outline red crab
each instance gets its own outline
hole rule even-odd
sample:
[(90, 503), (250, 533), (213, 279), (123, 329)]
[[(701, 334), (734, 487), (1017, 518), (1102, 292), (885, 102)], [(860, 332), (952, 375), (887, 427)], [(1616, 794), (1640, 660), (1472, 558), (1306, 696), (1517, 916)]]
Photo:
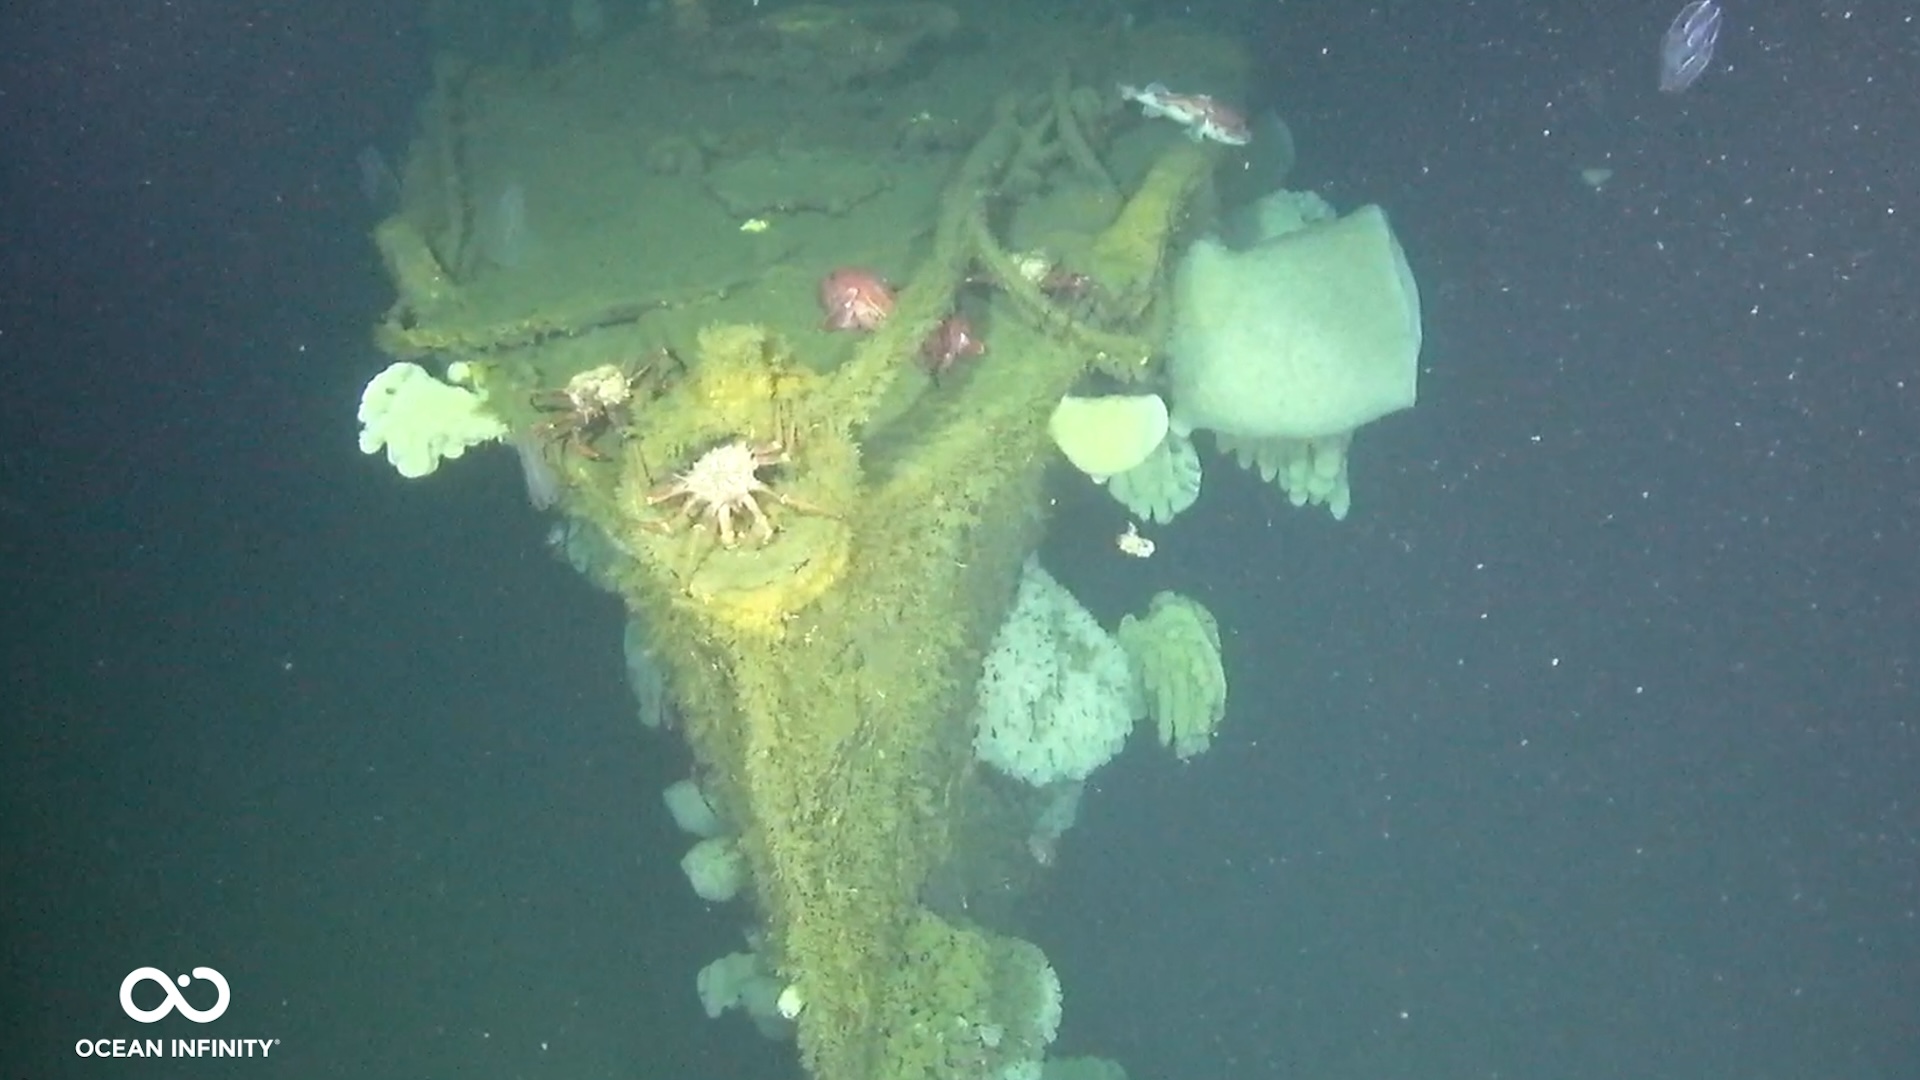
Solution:
[(947, 315), (923, 343), (920, 352), (921, 359), (929, 374), (937, 379), (956, 366), (960, 360), (981, 355), (985, 352), (984, 342), (977, 336), (964, 315), (955, 313)]
[(842, 268), (831, 272), (819, 285), (819, 299), (826, 316), (825, 327), (831, 330), (871, 331), (881, 325), (892, 312), (895, 300), (893, 291), (883, 279), (873, 272), (857, 268)]

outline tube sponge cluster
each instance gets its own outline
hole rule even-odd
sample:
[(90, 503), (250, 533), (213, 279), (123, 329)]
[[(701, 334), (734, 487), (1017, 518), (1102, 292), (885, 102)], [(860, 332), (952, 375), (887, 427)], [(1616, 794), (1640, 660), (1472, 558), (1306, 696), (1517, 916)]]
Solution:
[(1225, 713), (1227, 687), (1217, 623), (1209, 611), (1198, 602), (1173, 592), (1161, 592), (1155, 596), (1145, 617), (1126, 616), (1117, 633), (1137, 672), (1148, 712), (1154, 717), (1161, 743), (1183, 761), (1207, 749)]
[(1196, 502), (1201, 489), (1202, 473), (1197, 452), (1190, 438), (1181, 432), (1169, 430), (1158, 446), (1139, 464), (1110, 478), (1107, 486), (1109, 493), (1133, 514), (1147, 521), (1168, 523)]
[(1014, 607), (995, 636), (979, 683), (975, 723), (975, 756), (1006, 775), (1039, 787), (1062, 780), (1081, 780), (1120, 751), (1141, 709), (1126, 653), (1077, 600), (1031, 558), (1024, 567)]

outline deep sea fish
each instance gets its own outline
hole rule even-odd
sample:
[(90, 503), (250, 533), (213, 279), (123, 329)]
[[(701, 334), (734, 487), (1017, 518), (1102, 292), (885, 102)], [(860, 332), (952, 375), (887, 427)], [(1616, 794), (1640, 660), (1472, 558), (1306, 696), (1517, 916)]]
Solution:
[(1165, 85), (1155, 82), (1143, 88), (1122, 84), (1118, 90), (1124, 100), (1140, 103), (1144, 115), (1150, 118), (1166, 117), (1184, 126), (1194, 141), (1211, 140), (1234, 146), (1246, 145), (1251, 139), (1251, 132), (1244, 116), (1237, 110), (1204, 94), (1175, 94)]

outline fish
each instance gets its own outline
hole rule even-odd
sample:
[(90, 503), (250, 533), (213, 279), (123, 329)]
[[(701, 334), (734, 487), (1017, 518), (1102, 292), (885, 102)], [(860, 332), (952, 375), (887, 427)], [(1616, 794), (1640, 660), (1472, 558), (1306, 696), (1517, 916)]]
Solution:
[(1156, 81), (1143, 88), (1122, 84), (1118, 89), (1123, 99), (1140, 104), (1144, 115), (1150, 118), (1166, 117), (1182, 125), (1194, 141), (1210, 140), (1233, 146), (1245, 145), (1251, 141), (1251, 132), (1245, 117), (1236, 109), (1204, 94), (1178, 94)]

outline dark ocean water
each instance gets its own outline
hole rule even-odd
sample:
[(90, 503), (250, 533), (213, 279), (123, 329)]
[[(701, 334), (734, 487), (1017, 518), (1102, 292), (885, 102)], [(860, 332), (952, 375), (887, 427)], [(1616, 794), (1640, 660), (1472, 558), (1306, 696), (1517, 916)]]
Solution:
[[(1920, 709), (1916, 701), (1917, 377), (1918, 48), (1894, 10), (1729, 5), (1714, 68), (1679, 98), (1656, 91), (1664, 5), (1323, 3), (1208, 7), (1248, 36), (1260, 93), (1300, 137), (1299, 185), (1388, 207), (1423, 288), (1427, 331), (1421, 407), (1360, 434), (1351, 519), (1336, 525), (1219, 463), (1152, 566), (1052, 562), (1105, 621), (1174, 586), (1212, 605), (1225, 633), (1233, 702), (1216, 749), (1181, 768), (1137, 751), (1100, 774), (1032, 929), (1068, 987), (1061, 1051), (1107, 1054), (1146, 1079), (1920, 1076)], [(0, 364), (0, 584), (7, 951), (6, 1071), (17, 1076), (100, 1075), (72, 1043), (94, 1037), (279, 1037), (270, 1061), (127, 1065), (132, 1075), (778, 1075), (784, 1053), (700, 1015), (692, 972), (739, 941), (734, 921), (690, 902), (658, 791), (685, 768), (679, 747), (637, 737), (620, 671), (618, 608), (548, 558), (511, 468), (460, 469), (408, 486), (353, 452), (352, 404), (378, 359), (366, 331), (386, 301), (353, 164), (362, 145), (400, 148), (429, 75), (414, 8), (207, 3), (14, 5), (0, 15)], [(216, 1025), (132, 1024), (114, 1000), (121, 977), (140, 965), (223, 970), (234, 1002)], [(1098, 536), (1118, 509), (1092, 494), (1067, 505)], [(1586, 166), (1615, 170), (1598, 192), (1577, 177)]]

